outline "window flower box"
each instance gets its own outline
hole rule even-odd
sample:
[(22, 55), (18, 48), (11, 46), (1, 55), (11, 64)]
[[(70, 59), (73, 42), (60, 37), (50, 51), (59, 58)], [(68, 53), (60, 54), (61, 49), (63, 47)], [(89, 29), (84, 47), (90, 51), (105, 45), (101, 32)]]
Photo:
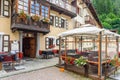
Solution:
[(31, 17), (34, 22), (38, 22), (40, 20), (40, 16), (36, 15), (35, 15), (31, 16)]
[(48, 18), (43, 18), (41, 21), (44, 23), (50, 24), (50, 19)]

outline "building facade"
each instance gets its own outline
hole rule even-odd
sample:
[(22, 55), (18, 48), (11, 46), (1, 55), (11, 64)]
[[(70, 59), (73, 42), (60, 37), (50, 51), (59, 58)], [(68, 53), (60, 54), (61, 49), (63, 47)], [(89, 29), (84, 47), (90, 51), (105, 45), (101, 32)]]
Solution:
[[(91, 3), (90, 4), (90, 0), (0, 0), (0, 24), (1, 28), (0, 26), (0, 52), (9, 52), (12, 50), (23, 52), (24, 56), (33, 58), (37, 56), (39, 56), (39, 50), (51, 50), (58, 49), (59, 47), (59, 43), (58, 34), (65, 31), (80, 27), (81, 25), (86, 24), (90, 24), (95, 25), (99, 27), (101, 27), (100, 21), (99, 20)], [(14, 42), (18, 42), (18, 45), (10, 45)]]

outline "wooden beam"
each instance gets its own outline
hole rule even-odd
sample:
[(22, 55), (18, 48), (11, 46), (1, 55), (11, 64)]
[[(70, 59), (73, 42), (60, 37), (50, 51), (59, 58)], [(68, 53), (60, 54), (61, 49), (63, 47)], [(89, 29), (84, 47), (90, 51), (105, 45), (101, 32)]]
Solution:
[(81, 43), (81, 53), (82, 51), (82, 35), (80, 39)]
[(61, 47), (62, 43), (61, 45), (62, 41), (61, 37), (59, 37), (59, 65), (61, 65)]
[(98, 38), (99, 42), (98, 47), (98, 75), (100, 80), (102, 76), (102, 60), (101, 62), (102, 58), (101, 60), (102, 56), (101, 58), (102, 46), (102, 33), (100, 31)]
[(117, 50), (116, 48), (117, 52), (117, 58), (119, 58), (119, 42), (118, 41), (119, 37), (116, 37), (116, 42)]
[(105, 55), (106, 59), (108, 55), (107, 45), (108, 47), (108, 40), (106, 35), (105, 40)]
[(77, 38), (75, 36), (75, 49), (77, 49)]

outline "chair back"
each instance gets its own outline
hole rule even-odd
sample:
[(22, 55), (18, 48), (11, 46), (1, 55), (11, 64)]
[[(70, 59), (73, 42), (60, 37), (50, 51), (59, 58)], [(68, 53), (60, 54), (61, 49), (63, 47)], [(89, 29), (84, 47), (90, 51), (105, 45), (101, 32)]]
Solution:
[(42, 55), (42, 50), (39, 50), (39, 55)]

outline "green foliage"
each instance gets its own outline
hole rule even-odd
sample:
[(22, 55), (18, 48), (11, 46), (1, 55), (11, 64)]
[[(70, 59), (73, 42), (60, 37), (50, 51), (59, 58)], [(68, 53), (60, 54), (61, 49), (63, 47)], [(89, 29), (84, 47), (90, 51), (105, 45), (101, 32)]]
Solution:
[(83, 58), (83, 56), (79, 57), (81, 58), (75, 59), (75, 64), (78, 66), (83, 66), (87, 64), (86, 59)]
[(94, 6), (98, 14), (99, 18), (100, 19), (102, 24), (104, 28), (111, 29), (117, 29), (119, 34), (120, 32), (120, 7), (119, 3), (120, 5), (120, 0), (92, 0)]

